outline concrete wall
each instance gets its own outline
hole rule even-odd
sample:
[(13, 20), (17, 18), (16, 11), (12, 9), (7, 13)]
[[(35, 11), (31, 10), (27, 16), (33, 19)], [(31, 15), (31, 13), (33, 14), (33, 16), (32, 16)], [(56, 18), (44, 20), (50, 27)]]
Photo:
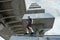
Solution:
[(14, 10), (14, 14), (17, 15), (19, 15), (20, 17), (20, 15), (25, 13), (25, 1), (23, 0), (15, 0), (12, 2), (12, 6)]

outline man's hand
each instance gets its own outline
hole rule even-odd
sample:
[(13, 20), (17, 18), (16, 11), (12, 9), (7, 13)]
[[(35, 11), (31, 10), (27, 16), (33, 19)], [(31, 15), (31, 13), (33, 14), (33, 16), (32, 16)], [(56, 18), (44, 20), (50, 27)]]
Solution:
[(32, 18), (32, 23), (30, 24), (33, 24), (33, 20)]

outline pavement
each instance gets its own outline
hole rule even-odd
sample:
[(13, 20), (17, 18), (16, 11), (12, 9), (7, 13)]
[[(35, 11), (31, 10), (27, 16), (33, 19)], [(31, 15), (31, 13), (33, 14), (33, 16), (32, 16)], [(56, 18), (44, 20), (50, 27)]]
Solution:
[(9, 39), (12, 40), (48, 40), (44, 37), (35, 37), (31, 36), (33, 37), (29, 36), (13, 36)]

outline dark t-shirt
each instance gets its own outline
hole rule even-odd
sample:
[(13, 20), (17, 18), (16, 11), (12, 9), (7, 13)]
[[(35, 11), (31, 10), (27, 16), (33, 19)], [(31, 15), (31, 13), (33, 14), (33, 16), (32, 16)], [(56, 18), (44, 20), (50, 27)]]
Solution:
[(31, 24), (32, 23), (32, 19), (30, 17), (28, 20), (28, 24)]

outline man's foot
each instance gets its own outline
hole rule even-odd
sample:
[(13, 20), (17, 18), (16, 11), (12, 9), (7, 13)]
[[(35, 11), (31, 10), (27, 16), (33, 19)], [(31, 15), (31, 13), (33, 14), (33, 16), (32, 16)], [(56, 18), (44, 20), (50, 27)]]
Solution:
[(33, 32), (29, 35), (33, 36), (34, 32)]
[(30, 33), (33, 34), (34, 34), (34, 32)]

